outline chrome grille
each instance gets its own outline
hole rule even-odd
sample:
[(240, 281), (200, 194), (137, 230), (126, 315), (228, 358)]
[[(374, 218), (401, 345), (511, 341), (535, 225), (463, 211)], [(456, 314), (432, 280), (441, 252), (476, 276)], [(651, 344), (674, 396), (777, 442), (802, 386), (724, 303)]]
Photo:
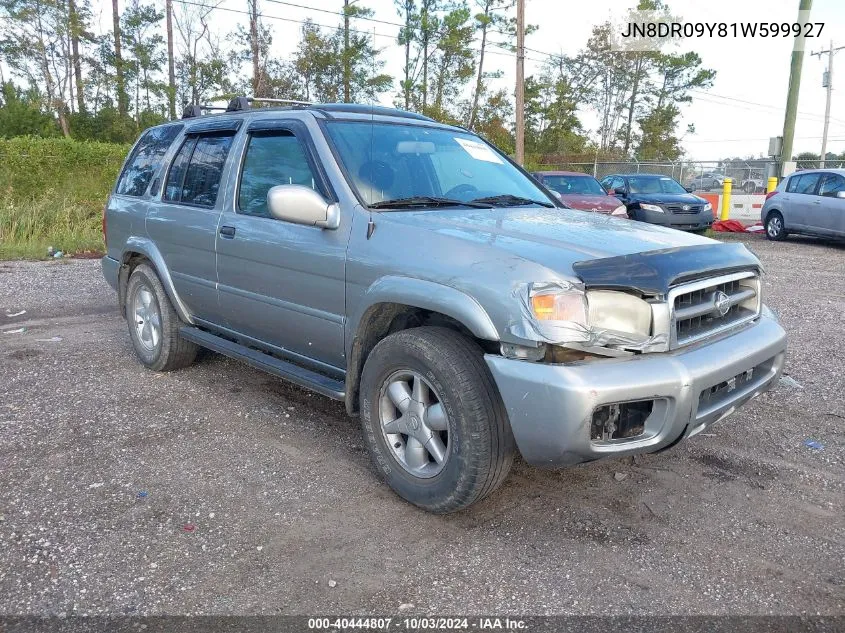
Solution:
[[(666, 205), (666, 209), (671, 212), (677, 214), (694, 214), (699, 213), (703, 209), (703, 205), (692, 205), (670, 204), (671, 205)], [(689, 209), (683, 209), (683, 206), (687, 206)]]
[(671, 309), (671, 333), (672, 347), (680, 347), (714, 335), (756, 318), (761, 311), (760, 282), (759, 278), (754, 272), (742, 272), (703, 280), (682, 285), (672, 289), (669, 294), (669, 302)]

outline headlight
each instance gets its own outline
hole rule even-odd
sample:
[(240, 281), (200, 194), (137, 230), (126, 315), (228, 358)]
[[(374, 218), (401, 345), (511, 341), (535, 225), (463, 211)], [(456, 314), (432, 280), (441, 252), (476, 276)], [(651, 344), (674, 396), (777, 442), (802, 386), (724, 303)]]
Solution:
[(651, 211), (659, 212), (664, 214), (664, 209), (657, 205), (650, 204), (644, 203), (640, 203), (639, 205), (641, 209)]
[(712, 211), (713, 208), (711, 203), (707, 202), (703, 208), (703, 212)]
[(651, 307), (646, 301), (632, 295), (617, 291), (593, 290), (586, 293), (573, 289), (568, 291), (540, 292), (530, 297), (532, 312), (538, 321), (567, 321), (598, 330), (604, 330), (646, 337), (650, 336), (652, 314)]
[(618, 216), (625, 215), (627, 214), (627, 210), (625, 206), (626, 205), (621, 205), (617, 207), (611, 212), (612, 217), (613, 216)]
[(588, 323), (591, 328), (641, 335), (645, 337), (649, 336), (651, 329), (652, 310), (650, 305), (645, 301), (637, 297), (623, 292), (600, 290), (592, 290), (587, 292), (588, 313)]
[(585, 295), (581, 291), (573, 290), (560, 292), (540, 293), (531, 296), (531, 307), (535, 317), (541, 321), (551, 320), (558, 321), (568, 321), (586, 325), (587, 308)]

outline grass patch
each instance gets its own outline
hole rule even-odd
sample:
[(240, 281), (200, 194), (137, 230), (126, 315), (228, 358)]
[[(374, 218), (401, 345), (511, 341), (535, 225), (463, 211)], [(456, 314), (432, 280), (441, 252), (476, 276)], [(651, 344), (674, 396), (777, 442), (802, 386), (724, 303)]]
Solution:
[(90, 250), (103, 251), (104, 247), (101, 229), (101, 211), (93, 212), (88, 206), (61, 196), (48, 190), (41, 198), (27, 201), (4, 200), (0, 205), (0, 259), (42, 259), (48, 257), (48, 247), (68, 253)]
[(48, 247), (68, 253), (104, 250), (101, 227), (103, 209), (128, 148), (124, 145), (75, 141), (68, 139), (45, 139), (22, 137), (0, 141), (0, 259), (42, 259), (47, 257)]

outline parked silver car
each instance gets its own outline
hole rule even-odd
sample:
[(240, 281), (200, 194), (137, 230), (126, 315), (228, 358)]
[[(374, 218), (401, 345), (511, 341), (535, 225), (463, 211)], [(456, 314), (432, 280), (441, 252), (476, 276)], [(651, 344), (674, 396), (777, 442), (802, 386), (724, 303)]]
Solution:
[(845, 238), (845, 169), (818, 169), (797, 172), (782, 180), (778, 187), (768, 194), (761, 211), (761, 219), (765, 227), (767, 237), (772, 240), (783, 240), (791, 233), (811, 235), (833, 238)]
[(742, 245), (723, 243), (661, 227), (567, 209), (502, 152), (466, 130), (393, 109), (343, 104), (248, 110), (238, 98), (226, 114), (192, 117), (147, 130), (131, 151), (106, 207), (104, 275), (116, 292), (138, 359), (154, 372), (190, 366), (199, 347), (209, 348), (346, 404), (348, 413), (359, 417), (375, 468), (401, 497), (427, 510), (447, 513), (467, 506), (495, 490), (507, 476), (516, 449), (532, 465), (559, 466), (665, 449), (719, 421), (774, 384), (783, 366), (787, 337), (774, 315), (763, 304), (760, 262)]

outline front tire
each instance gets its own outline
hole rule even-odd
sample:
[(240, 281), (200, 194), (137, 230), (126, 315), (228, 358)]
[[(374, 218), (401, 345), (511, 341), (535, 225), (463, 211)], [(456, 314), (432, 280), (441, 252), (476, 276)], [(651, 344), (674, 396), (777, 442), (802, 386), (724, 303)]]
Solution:
[(360, 408), (363, 433), (376, 469), (397, 494), (411, 503), (431, 512), (446, 513), (463, 509), (487, 496), (503, 482), (512, 466), (514, 442), (503, 403), (478, 345), (461, 334), (445, 328), (423, 327), (397, 332), (380, 341), (367, 358), (361, 378)]
[(141, 363), (151, 370), (164, 372), (186, 367), (193, 363), (199, 350), (197, 345), (182, 338), (179, 334), (179, 329), (183, 324), (174, 309), (154, 269), (147, 264), (140, 264), (131, 273), (127, 286), (125, 304), (125, 312), (131, 340), (137, 356)]
[(782, 241), (788, 236), (788, 232), (786, 231), (783, 217), (778, 211), (773, 211), (767, 215), (765, 226), (767, 239), (774, 241)]

